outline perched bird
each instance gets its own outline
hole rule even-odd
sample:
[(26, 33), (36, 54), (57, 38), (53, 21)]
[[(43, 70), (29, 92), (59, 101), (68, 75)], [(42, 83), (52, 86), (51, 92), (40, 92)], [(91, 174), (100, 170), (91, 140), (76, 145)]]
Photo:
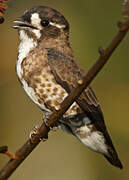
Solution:
[[(76, 87), (78, 83), (82, 78), (84, 74), (84, 72), (79, 66), (75, 60), (69, 41), (69, 24), (65, 17), (57, 11), (51, 8), (43, 6), (38, 6), (32, 8), (28, 10), (19, 18), (14, 21), (16, 24), (14, 28), (18, 29), (20, 39), (20, 43), (18, 51), (18, 56), (16, 68), (17, 74), (20, 81), (24, 89), (33, 102), (39, 106), (43, 112), (47, 115), (53, 112), (54, 109), (59, 110), (60, 104), (68, 94), (72, 88)], [(107, 131), (104, 121), (103, 115), (99, 104), (90, 86), (82, 93), (81, 97), (85, 105), (85, 111), (80, 108), (78, 104), (74, 102), (69, 109), (63, 116), (59, 121), (58, 125), (60, 125), (62, 129), (74, 135), (78, 139), (85, 145), (92, 150), (99, 153), (103, 154), (109, 162), (113, 165), (122, 169), (122, 165), (119, 159), (110, 137)], [(66, 91), (65, 86), (66, 84), (68, 91)]]

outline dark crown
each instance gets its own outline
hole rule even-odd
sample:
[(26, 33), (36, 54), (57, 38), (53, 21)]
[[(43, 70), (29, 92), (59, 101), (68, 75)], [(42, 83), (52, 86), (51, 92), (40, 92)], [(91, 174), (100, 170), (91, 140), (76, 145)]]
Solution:
[(47, 24), (47, 20), (49, 22), (53, 22), (54, 24), (61, 25), (65, 27), (64, 29), (69, 30), (69, 24), (68, 22), (62, 14), (55, 10), (51, 8), (43, 6), (36, 6), (38, 7), (34, 7), (26, 11), (25, 12), (21, 17), (24, 21), (24, 22), (31, 23), (31, 18), (32, 14), (37, 13), (38, 13), (41, 20), (42, 21), (40, 22), (45, 24), (45, 21)]

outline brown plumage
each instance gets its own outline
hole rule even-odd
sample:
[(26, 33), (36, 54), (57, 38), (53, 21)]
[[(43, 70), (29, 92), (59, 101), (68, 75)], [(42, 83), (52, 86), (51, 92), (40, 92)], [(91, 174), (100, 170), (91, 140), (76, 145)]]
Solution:
[[(31, 9), (25, 12), (22, 17), (18, 19), (14, 22), (19, 23), (14, 27), (19, 29), (19, 33), (21, 42), (19, 48), (19, 52), (17, 64), (17, 73), (20, 80), (22, 84), (24, 89), (31, 99), (47, 114), (51, 113), (54, 109), (59, 110), (60, 104), (72, 89), (77, 86), (78, 82), (83, 78), (84, 72), (79, 66), (76, 62), (71, 48), (69, 42), (69, 25), (66, 19), (60, 13), (53, 9), (46, 7), (42, 6), (38, 6)], [(122, 165), (120, 161), (110, 138), (107, 131), (104, 121), (102, 112), (100, 106), (96, 97), (91, 88), (92, 87), (88, 87), (81, 95), (77, 101), (73, 103), (69, 109), (59, 121), (60, 122), (56, 125), (60, 125), (62, 129), (72, 134), (80, 140), (84, 144), (91, 149), (104, 155), (110, 163), (122, 169)], [(80, 108), (80, 103), (84, 106)]]

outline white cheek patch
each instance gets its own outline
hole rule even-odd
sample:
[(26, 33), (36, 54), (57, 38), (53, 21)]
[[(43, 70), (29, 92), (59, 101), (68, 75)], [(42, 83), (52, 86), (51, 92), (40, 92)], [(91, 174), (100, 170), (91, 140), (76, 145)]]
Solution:
[(39, 38), (40, 40), (41, 34), (40, 30), (34, 29), (30, 30), (34, 33), (38, 40)]
[(66, 27), (66, 26), (62, 24), (58, 24), (51, 22), (50, 21), (50, 25), (54, 26), (61, 29)]
[(31, 16), (31, 24), (38, 28), (40, 31), (42, 29), (41, 24), (41, 20), (38, 13), (33, 13)]

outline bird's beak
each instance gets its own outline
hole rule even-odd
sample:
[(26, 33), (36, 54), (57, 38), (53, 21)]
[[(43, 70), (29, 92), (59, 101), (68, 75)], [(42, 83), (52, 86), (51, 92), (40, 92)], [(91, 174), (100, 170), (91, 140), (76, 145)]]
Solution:
[(18, 29), (31, 29), (29, 28), (34, 29), (38, 29), (29, 23), (25, 22), (24, 22), (22, 18), (19, 18), (13, 21), (16, 25), (13, 26), (13, 28)]

